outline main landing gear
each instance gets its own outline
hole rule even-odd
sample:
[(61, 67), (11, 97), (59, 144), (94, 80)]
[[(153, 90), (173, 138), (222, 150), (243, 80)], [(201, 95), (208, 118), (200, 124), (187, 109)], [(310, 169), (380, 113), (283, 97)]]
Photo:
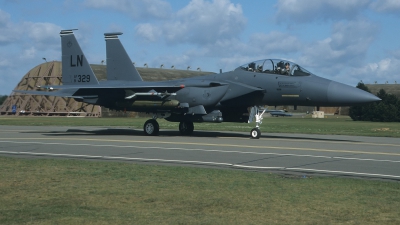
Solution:
[(251, 130), (250, 134), (252, 139), (259, 139), (261, 135), (260, 125), (262, 124), (263, 116), (266, 110), (266, 108), (265, 107), (262, 111), (259, 106), (254, 106), (253, 108), (252, 106), (250, 113), (248, 123), (252, 122), (254, 117), (256, 121), (256, 127)]
[[(155, 120), (158, 118), (165, 118), (169, 116), (170, 116), (170, 114), (166, 114), (162, 113), (164, 114), (153, 114), (153, 118), (146, 121), (143, 127), (144, 133), (149, 136), (157, 136), (159, 133), (159, 125), (157, 121)], [(183, 122), (180, 122), (179, 125), (179, 130), (182, 136), (183, 135), (190, 135), (193, 133), (194, 129), (194, 127), (193, 122), (187, 121)]]
[[(250, 135), (252, 139), (259, 139), (261, 135), (260, 125), (262, 124), (263, 116), (266, 110), (266, 108), (262, 109), (258, 106), (254, 106), (253, 108), (252, 106), (250, 113), (248, 123), (251, 123), (255, 117), (256, 127), (251, 130)], [(154, 114), (152, 119), (147, 120), (144, 125), (143, 129), (145, 134), (149, 136), (155, 136), (159, 134), (159, 125), (157, 121), (155, 120), (158, 118), (165, 118), (169, 116), (170, 115), (162, 114)], [(179, 123), (179, 130), (182, 136), (183, 135), (190, 135), (194, 132), (194, 127), (193, 122), (188, 121), (184, 121)]]

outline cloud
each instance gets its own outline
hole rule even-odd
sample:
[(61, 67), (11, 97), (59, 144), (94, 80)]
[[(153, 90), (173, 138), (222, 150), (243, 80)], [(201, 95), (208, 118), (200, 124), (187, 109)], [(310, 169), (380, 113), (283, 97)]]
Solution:
[(10, 20), (10, 14), (9, 14), (6, 12), (0, 9), (0, 27), (6, 27)]
[(379, 33), (379, 26), (366, 20), (356, 20), (358, 21), (343, 22), (339, 22), (333, 25), (330, 37), (323, 40), (317, 41), (310, 44), (305, 47), (304, 52), (300, 58), (300, 62), (304, 65), (306, 65), (317, 68), (323, 68), (324, 72), (332, 74), (344, 67), (355, 67), (361, 64), (372, 43), (376, 38), (377, 33)]
[(158, 27), (148, 23), (143, 23), (145, 24), (140, 24), (135, 27), (135, 29), (136, 35), (140, 37), (149, 42), (155, 42), (162, 34), (162, 30), (158, 29)]
[(61, 27), (54, 24), (48, 23), (40, 23), (26, 22), (22, 25), (29, 29), (28, 33), (28, 37), (33, 39), (34, 41), (38, 42), (43, 41), (43, 40), (47, 42), (48, 40), (53, 38), (55, 36), (59, 37), (57, 36), (59, 35), (54, 35), (59, 33), (61, 29)]
[(57, 35), (61, 28), (60, 26), (50, 23), (36, 23), (27, 21), (19, 23), (13, 23), (10, 18), (11, 18), (10, 14), (0, 9), (0, 27), (2, 28), (2, 32), (0, 32), (0, 45), (16, 44), (23, 43), (29, 43), (29, 45), (35, 45), (40, 49), (47, 49), (51, 45), (60, 43)]
[(396, 0), (378, 0), (371, 3), (370, 6), (372, 9), (378, 12), (385, 13), (392, 13), (396, 15), (399, 15), (400, 13), (400, 1)]
[(395, 81), (400, 82), (400, 80), (398, 76), (395, 72), (400, 70), (400, 59), (390, 58), (386, 58), (384, 59), (383, 59), (378, 62), (370, 63), (364, 66), (359, 68), (355, 68), (350, 72), (354, 74), (354, 76), (364, 81), (362, 82), (367, 83), (372, 83), (376, 81), (381, 81), (382, 83), (388, 81), (389, 83), (393, 83)]
[(217, 67), (223, 69), (224, 71), (233, 69), (243, 64), (254, 60), (266, 58), (269, 56), (275, 58), (281, 56), (287, 56), (291, 54), (300, 52), (303, 48), (304, 44), (294, 36), (287, 33), (273, 31), (267, 34), (263, 33), (258, 33), (252, 34), (247, 42), (244, 42), (237, 38), (223, 39), (219, 39), (209, 43), (197, 46), (183, 52), (182, 54), (185, 60), (181, 64), (177, 63), (175, 59), (183, 59), (181, 57), (166, 55), (157, 58), (158, 64), (166, 62), (180, 66), (183, 66), (197, 59), (200, 59), (204, 62), (217, 62)]
[(22, 59), (32, 59), (36, 57), (36, 49), (34, 47), (30, 47), (30, 48), (24, 50), (21, 56), (19, 57)]
[(257, 59), (261, 59), (263, 57), (259, 58), (253, 56), (247, 56), (236, 54), (229, 57), (224, 57), (219, 59), (217, 64), (219, 65), (217, 66), (223, 70), (223, 72), (227, 72), (229, 70), (233, 70), (242, 65), (250, 62)]
[(390, 54), (395, 58), (400, 60), (400, 49), (399, 49), (392, 51)]
[(202, 45), (212, 43), (216, 40), (227, 39), (238, 36), (244, 29), (247, 21), (243, 14), (242, 7), (238, 4), (234, 4), (227, 0), (214, 0), (210, 2), (203, 0), (192, 0), (189, 4), (172, 16), (172, 18), (160, 24), (139, 24), (135, 29), (137, 36), (149, 41), (155, 41), (162, 37), (167, 43), (188, 43)]
[(192, 56), (199, 57), (205, 56), (212, 57), (222, 57), (224, 58), (239, 54), (243, 58), (247, 57), (253, 61), (257, 57), (265, 58), (269, 55), (285, 55), (298, 52), (303, 46), (299, 44), (300, 40), (290, 34), (274, 31), (266, 34), (264, 33), (256, 33), (252, 34), (247, 42), (243, 42), (237, 38), (225, 39), (217, 40), (213, 43), (210, 43), (201, 47), (201, 49), (197, 49), (191, 50), (188, 54)]
[(275, 20), (279, 23), (289, 21), (293, 23), (305, 23), (314, 21), (319, 20), (338, 20), (347, 19), (347, 20), (356, 18), (360, 12), (368, 7), (370, 0), (347, 0), (343, 1), (333, 0), (279, 0), (275, 7), (278, 10), (275, 16)]
[(225, 39), (215, 40), (215, 42), (206, 44), (189, 50), (185, 53), (193, 57), (223, 57), (232, 56), (232, 54), (236, 54), (239, 52), (243, 55), (247, 54), (252, 51), (248, 47), (247, 43), (242, 43), (239, 39), (235, 38), (230, 38), (232, 39)]
[(6, 57), (0, 56), (0, 68), (2, 67), (6, 67), (11, 65), (11, 61), (7, 58)]
[[(237, 67), (237, 66), (254, 60), (266, 58), (283, 58), (294, 61), (307, 68), (319, 68), (324, 74), (333, 75), (344, 67), (355, 67), (361, 63), (365, 57), (371, 44), (375, 39), (379, 29), (377, 25), (364, 20), (359, 20), (345, 23), (340, 21), (332, 26), (330, 37), (314, 42), (306, 42), (299, 39), (291, 34), (277, 31), (272, 31), (268, 33), (255, 33), (250, 36), (248, 42), (244, 42), (238, 39), (222, 39), (215, 42), (187, 52), (186, 54), (193, 58), (200, 57), (220, 57), (218, 66), (225, 69)], [(296, 55), (299, 56), (296, 60)]]
[(250, 40), (248, 45), (252, 47), (252, 53), (265, 54), (274, 54), (278, 53), (279, 54), (284, 53), (282, 54), (297, 52), (301, 48), (300, 42), (297, 37), (284, 33), (276, 31), (273, 31), (267, 34), (261, 33), (256, 33), (250, 36)]
[(345, 50), (347, 54), (351, 57), (365, 54), (369, 47), (371, 43), (375, 40), (376, 36), (380, 29), (378, 25), (374, 23), (370, 22), (366, 20), (356, 20), (358, 21), (342, 22), (336, 23), (333, 27), (332, 36), (332, 40), (331, 45), (332, 49), (341, 49)]
[(21, 35), (23, 31), (22, 29), (18, 29), (18, 27), (14, 26), (10, 19), (11, 18), (10, 14), (0, 9), (0, 27), (2, 30), (0, 33), (0, 45), (6, 45), (15, 41), (16, 40), (18, 40)]
[(126, 13), (135, 19), (141, 20), (156, 19), (165, 19), (170, 17), (172, 9), (169, 3), (165, 1), (161, 0), (134, 0), (136, 1), (128, 0), (111, 0), (113, 1), (105, 0), (85, 0), (84, 5), (89, 8), (102, 9), (112, 9), (116, 11)]
[(44, 50), (50, 48), (54, 48), (59, 47), (59, 36), (58, 34), (62, 28), (60, 26), (50, 23), (42, 23), (24, 22), (22, 26), (20, 27), (24, 27), (28, 37), (39, 50)]

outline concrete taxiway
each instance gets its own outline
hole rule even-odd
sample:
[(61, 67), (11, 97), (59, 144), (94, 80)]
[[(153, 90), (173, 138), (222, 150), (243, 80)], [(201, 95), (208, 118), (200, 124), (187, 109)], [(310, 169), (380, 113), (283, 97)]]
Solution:
[(192, 166), (219, 167), (237, 169), (244, 169), (287, 173), (350, 176), (368, 178), (400, 180), (400, 138), (394, 138), (324, 135), (278, 134), (263, 134), (261, 138), (257, 140), (250, 139), (248, 133), (230, 132), (195, 131), (192, 136), (181, 137), (178, 131), (160, 130), (160, 136), (143, 136), (143, 131), (126, 128), (86, 127), (19, 126), (0, 126), (0, 155), (5, 156), (81, 158), (81, 159), (124, 161)]

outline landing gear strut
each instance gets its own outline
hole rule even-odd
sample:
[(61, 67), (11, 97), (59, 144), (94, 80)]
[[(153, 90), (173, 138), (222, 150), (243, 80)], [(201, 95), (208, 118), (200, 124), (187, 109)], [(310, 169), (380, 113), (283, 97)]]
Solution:
[(183, 135), (189, 135), (193, 133), (194, 127), (193, 122), (180, 122), (179, 125), (179, 130), (182, 136)]
[(253, 108), (252, 106), (250, 113), (248, 123), (252, 122), (254, 117), (256, 121), (256, 127), (251, 130), (250, 134), (252, 139), (259, 139), (261, 135), (260, 127), (261, 123), (262, 125), (263, 115), (267, 109), (265, 107), (264, 110), (261, 111), (260, 107), (256, 106), (254, 106)]

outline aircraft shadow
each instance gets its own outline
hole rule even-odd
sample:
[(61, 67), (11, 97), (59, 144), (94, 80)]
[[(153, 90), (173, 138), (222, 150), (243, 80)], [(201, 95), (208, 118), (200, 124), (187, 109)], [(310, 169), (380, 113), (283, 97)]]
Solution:
[[(26, 133), (41, 133), (47, 136), (86, 136), (90, 135), (97, 136), (107, 135), (124, 136), (146, 136), (142, 130), (129, 129), (119, 128), (107, 128), (103, 129), (94, 130), (74, 129), (69, 129), (65, 131), (58, 131), (42, 132), (38, 131), (30, 132), (23, 132)], [(221, 137), (226, 138), (246, 138), (250, 139), (250, 133), (231, 132), (227, 131), (226, 132), (220, 131), (197, 131), (195, 130), (192, 135), (188, 136), (196, 137), (219, 138)], [(358, 141), (333, 138), (309, 137), (297, 137), (291, 136), (287, 134), (277, 135), (278, 134), (271, 135), (267, 133), (262, 135), (261, 134), (261, 138), (287, 139), (302, 140), (310, 140), (348, 142), (360, 142)], [(159, 136), (169, 136), (171, 137), (182, 136), (179, 131), (171, 130), (160, 130)]]

